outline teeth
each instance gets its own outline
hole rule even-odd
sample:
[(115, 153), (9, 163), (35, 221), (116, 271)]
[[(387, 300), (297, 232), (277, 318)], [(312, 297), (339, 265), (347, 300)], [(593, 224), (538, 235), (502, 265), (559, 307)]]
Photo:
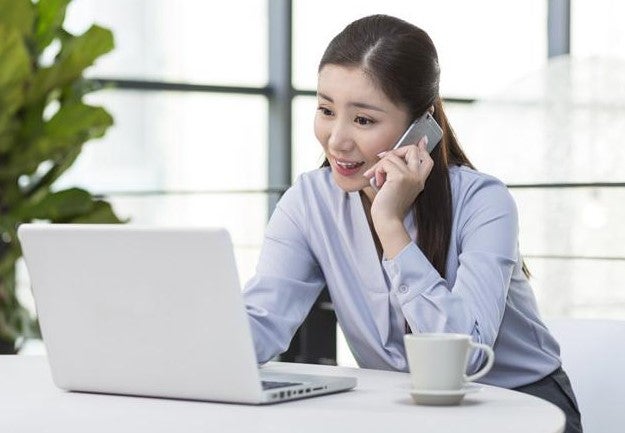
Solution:
[(349, 169), (352, 169), (357, 167), (361, 165), (362, 163), (363, 162), (353, 163), (346, 163), (336, 160), (336, 163), (342, 167)]

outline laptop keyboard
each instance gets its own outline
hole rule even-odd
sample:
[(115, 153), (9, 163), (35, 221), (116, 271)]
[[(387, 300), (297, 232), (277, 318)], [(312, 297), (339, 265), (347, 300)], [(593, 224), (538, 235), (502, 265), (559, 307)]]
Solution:
[(261, 381), (262, 389), (267, 390), (285, 387), (293, 386), (297, 385), (301, 385), (303, 383), (289, 382), (267, 381)]

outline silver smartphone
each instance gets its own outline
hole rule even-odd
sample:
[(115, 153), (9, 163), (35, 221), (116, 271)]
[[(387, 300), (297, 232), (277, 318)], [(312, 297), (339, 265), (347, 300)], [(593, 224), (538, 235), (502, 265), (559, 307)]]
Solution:
[(427, 149), (429, 154), (442, 139), (443, 131), (429, 111), (426, 111), (425, 113), (411, 124), (406, 131), (400, 138), (394, 146), (393, 150), (409, 144), (417, 144), (422, 137), (427, 136), (428, 140)]
[[(443, 135), (443, 131), (429, 111), (426, 111), (423, 115), (413, 122), (392, 148), (394, 150), (406, 145), (417, 144), (426, 135), (428, 139), (427, 150), (429, 154), (441, 140)], [(370, 182), (371, 185), (377, 192), (378, 188), (375, 183), (375, 177), (371, 177)]]

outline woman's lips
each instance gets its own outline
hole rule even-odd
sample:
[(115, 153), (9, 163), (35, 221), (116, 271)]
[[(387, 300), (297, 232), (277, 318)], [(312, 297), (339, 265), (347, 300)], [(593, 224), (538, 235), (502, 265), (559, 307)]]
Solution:
[(360, 169), (365, 163), (364, 161), (356, 162), (340, 160), (334, 158), (335, 166), (337, 172), (343, 176), (351, 176), (357, 173)]

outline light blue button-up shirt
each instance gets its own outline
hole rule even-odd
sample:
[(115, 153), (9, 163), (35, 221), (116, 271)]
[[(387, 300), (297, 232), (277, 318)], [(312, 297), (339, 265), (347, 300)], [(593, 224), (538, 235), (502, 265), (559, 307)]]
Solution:
[[(539, 380), (560, 366), (559, 347), (540, 319), (532, 289), (522, 270), (522, 263), (518, 245), (518, 223), (516, 206), (505, 185), (495, 178), (464, 167), (450, 168), (453, 211), (453, 222), (445, 277), (440, 275), (415, 243), (416, 233), (412, 212), (408, 212), (404, 223), (413, 241), (393, 259), (380, 262), (359, 193), (346, 193), (335, 184), (329, 167), (303, 174), (281, 199), (268, 224), (255, 276), (246, 284), (244, 295), (258, 359), (261, 363), (286, 350), (295, 331), (304, 319), (323, 287), (327, 284), (339, 324), (360, 367), (404, 371), (408, 370), (403, 341), (406, 320), (413, 332), (442, 332), (470, 334), (475, 341), (490, 345), (495, 350), (495, 365), (480, 382), (511, 388)], [(483, 352), (477, 351), (471, 357), (468, 372), (476, 371), (485, 360)]]

